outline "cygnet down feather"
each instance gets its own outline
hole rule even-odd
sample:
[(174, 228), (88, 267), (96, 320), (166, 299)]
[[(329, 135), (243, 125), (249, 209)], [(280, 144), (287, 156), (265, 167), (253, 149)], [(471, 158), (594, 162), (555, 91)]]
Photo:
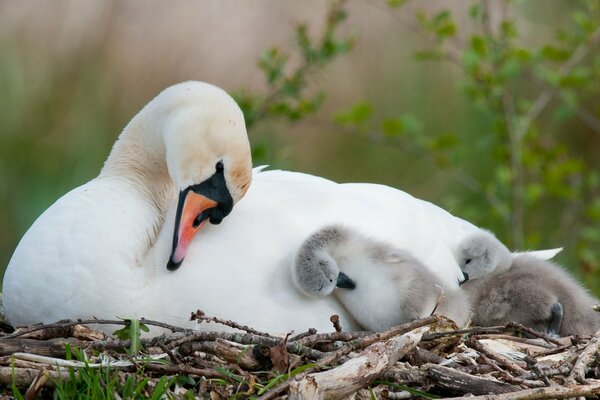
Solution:
[(308, 237), (298, 250), (293, 267), (293, 280), (298, 289), (310, 296), (327, 296), (333, 293), (360, 324), (365, 328), (375, 330), (384, 329), (430, 315), (434, 310), (440, 296), (444, 296), (435, 313), (447, 316), (461, 326), (465, 324), (469, 317), (470, 306), (468, 296), (459, 289), (443, 289), (433, 274), (419, 261), (407, 251), (366, 236), (353, 229), (337, 225), (322, 228)]
[(600, 327), (600, 314), (590, 308), (599, 301), (594, 298), (563, 269), (552, 262), (524, 254), (514, 255), (491, 233), (483, 231), (465, 238), (459, 247), (459, 264), (467, 279), (461, 286), (471, 297), (473, 315), (472, 319), (475, 324), (485, 326), (501, 325), (511, 321), (517, 322), (542, 332), (564, 336), (579, 334), (594, 334)]

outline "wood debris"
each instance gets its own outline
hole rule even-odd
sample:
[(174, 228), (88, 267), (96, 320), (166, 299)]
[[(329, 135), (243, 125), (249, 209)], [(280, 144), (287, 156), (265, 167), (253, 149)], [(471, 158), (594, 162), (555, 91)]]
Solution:
[[(600, 397), (600, 331), (593, 336), (554, 338), (516, 324), (493, 327), (473, 327), (460, 330), (450, 321), (438, 316), (432, 316), (379, 332), (317, 332), (313, 328), (296, 335), (278, 337), (197, 311), (193, 314), (194, 320), (236, 328), (236, 332), (194, 331), (144, 319), (142, 323), (171, 331), (158, 337), (140, 339), (143, 349), (141, 354), (129, 354), (130, 342), (92, 329), (103, 324), (125, 325), (125, 321), (67, 321), (21, 329), (0, 335), (0, 384), (9, 395), (13, 385), (29, 399), (51, 394), (57, 383), (76, 377), (84, 369), (109, 369), (124, 377), (142, 372), (155, 381), (164, 376), (185, 377), (170, 385), (167, 394), (175, 398), (192, 394), (197, 398), (320, 399), (406, 399), (417, 398), (526, 399), (591, 398)], [(69, 349), (79, 349), (85, 360), (65, 359)]]

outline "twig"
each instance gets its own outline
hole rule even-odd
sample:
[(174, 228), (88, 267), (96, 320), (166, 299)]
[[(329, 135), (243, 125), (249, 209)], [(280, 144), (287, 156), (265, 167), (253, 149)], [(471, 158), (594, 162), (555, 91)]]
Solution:
[(192, 312), (190, 319), (192, 321), (196, 320), (202, 322), (213, 322), (240, 330), (257, 335), (267, 337), (275, 337), (267, 333), (256, 330), (248, 326), (239, 324), (235, 322), (230, 320), (226, 320), (216, 317), (208, 317), (202, 310), (197, 310), (196, 312)]
[(533, 336), (544, 339), (544, 340), (557, 346), (561, 346), (564, 344), (559, 340), (554, 338), (544, 333), (535, 330), (515, 322), (511, 322), (506, 325), (507, 328), (515, 328), (522, 332), (527, 333)]
[[(330, 366), (342, 357), (353, 351), (364, 348), (374, 343), (382, 340), (386, 340), (392, 337), (403, 334), (410, 331), (439, 321), (440, 316), (431, 316), (422, 319), (413, 321), (409, 323), (397, 326), (385, 331), (367, 336), (349, 343), (342, 348), (329, 354), (318, 361), (314, 367), (308, 369), (305, 374), (314, 372), (326, 366)], [(290, 384), (290, 379), (272, 389), (258, 399), (263, 400), (273, 399), (280, 395), (288, 389)]]
[(42, 389), (49, 379), (49, 377), (45, 370), (40, 370), (40, 371), (27, 390), (24, 396), (24, 400), (35, 400)]
[[(17, 331), (9, 335), (0, 337), (0, 340), (4, 340), (11, 339), (38, 331), (48, 329), (69, 327), (79, 325), (91, 325), (95, 324), (102, 325), (126, 325), (128, 320), (116, 320), (90, 319), (92, 320), (60, 321), (55, 323), (49, 324), (36, 325), (32, 327), (23, 330)], [(157, 321), (149, 320), (143, 318), (139, 320), (142, 324), (159, 327), (171, 330), (173, 332), (188, 332), (192, 330), (175, 326)]]
[(305, 374), (300, 378), (290, 383), (289, 400), (319, 400), (326, 399), (333, 400), (346, 398), (369, 384), (387, 370), (398, 360), (414, 349), (419, 342), (421, 337), (428, 327), (421, 327), (399, 336), (393, 337), (385, 342), (377, 342), (370, 345), (354, 358), (335, 368), (324, 372)]
[(314, 335), (317, 333), (317, 329), (313, 328), (311, 328), (307, 331), (291, 337), (288, 342), (292, 342), (297, 341), (306, 337)]
[(485, 355), (499, 363), (504, 366), (512, 372), (518, 375), (524, 375), (527, 371), (522, 368), (515, 363), (508, 359), (487, 349), (485, 346), (481, 345), (478, 341), (473, 338), (469, 338), (466, 342), (470, 347)]
[(331, 321), (336, 332), (342, 332), (342, 327), (340, 323), (340, 319), (339, 315), (335, 314), (330, 317), (330, 323)]
[(443, 366), (432, 364), (426, 364), (421, 369), (432, 382), (446, 389), (454, 392), (463, 393), (481, 394), (492, 393), (502, 393), (511, 392), (521, 389), (507, 383), (484, 378), (471, 375), (467, 373)]
[(510, 393), (477, 396), (455, 397), (446, 399), (459, 400), (533, 400), (556, 399), (565, 399), (582, 396), (591, 398), (600, 395), (600, 384), (595, 384), (593, 385), (582, 385), (566, 387), (556, 386), (523, 390)]
[(567, 384), (573, 384), (577, 381), (578, 382), (583, 383), (585, 378), (585, 374), (589, 367), (595, 360), (596, 355), (600, 349), (600, 331), (598, 331), (588, 343), (581, 354), (575, 363), (566, 381)]
[(357, 339), (365, 337), (370, 335), (375, 332), (369, 331), (361, 331), (359, 332), (333, 332), (321, 334), (316, 334), (300, 338), (295, 341), (299, 344), (306, 346), (312, 346), (319, 343), (341, 341), (348, 341)]

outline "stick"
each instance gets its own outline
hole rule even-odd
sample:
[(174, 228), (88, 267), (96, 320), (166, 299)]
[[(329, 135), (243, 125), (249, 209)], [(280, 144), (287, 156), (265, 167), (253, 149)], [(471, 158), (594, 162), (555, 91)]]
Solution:
[(38, 374), (29, 387), (26, 392), (24, 396), (24, 400), (35, 400), (45, 384), (47, 383), (49, 378), (45, 370), (40, 370)]
[(522, 375), (528, 372), (507, 358), (498, 354), (489, 351), (486, 347), (482, 345), (473, 338), (469, 338), (466, 343), (472, 348), (484, 354), (490, 358), (501, 364), (514, 373), (518, 375)]
[(575, 384), (576, 381), (582, 383), (583, 383), (585, 378), (585, 374), (594, 360), (597, 354), (600, 349), (600, 330), (595, 333), (582, 352), (574, 365), (565, 383), (568, 384)]
[(335, 314), (330, 317), (330, 323), (331, 321), (336, 332), (342, 332), (342, 328), (339, 315)]
[[(600, 384), (596, 384), (592, 385), (581, 385), (566, 387), (558, 386), (530, 389), (509, 393), (494, 395), (472, 396), (448, 398), (446, 399), (459, 400), (532, 400), (555, 399), (565, 399), (582, 396), (592, 398), (600, 395)], [(445, 399), (438, 399), (441, 400), (447, 400)]]
[[(0, 340), (12, 339), (20, 336), (27, 335), (33, 332), (51, 329), (72, 327), (78, 325), (90, 325), (94, 324), (103, 325), (127, 325), (127, 320), (115, 320), (93, 319), (88, 320), (66, 321), (60, 321), (55, 323), (49, 324), (36, 325), (32, 327), (17, 331), (7, 336), (0, 337)], [(155, 321), (142, 318), (138, 321), (142, 324), (159, 327), (171, 330), (173, 332), (189, 332), (191, 330), (156, 321)]]
[[(376, 342), (389, 339), (395, 336), (400, 335), (415, 329), (432, 324), (440, 320), (439, 316), (434, 315), (391, 328), (385, 331), (373, 334), (349, 343), (342, 348), (329, 354), (318, 361), (316, 366), (307, 370), (305, 374), (314, 372), (321, 368), (331, 365), (342, 357), (353, 351), (366, 347)], [(288, 389), (290, 384), (289, 378), (287, 381), (277, 386), (259, 398), (261, 400), (266, 400), (273, 399), (280, 395)]]
[(513, 392), (520, 389), (518, 386), (514, 386), (509, 384), (479, 377), (447, 367), (433, 364), (426, 364), (421, 368), (432, 383), (445, 389), (461, 393), (470, 393), (478, 395), (493, 393), (502, 393)]
[(369, 346), (356, 357), (333, 369), (323, 372), (304, 375), (302, 379), (290, 382), (289, 400), (326, 399), (344, 399), (367, 385), (378, 377), (398, 360), (414, 349), (420, 340), (427, 327), (421, 327), (397, 337), (393, 337), (384, 343), (378, 342)]
[(240, 330), (257, 335), (261, 336), (270, 337), (275, 337), (271, 335), (254, 329), (248, 326), (239, 324), (235, 322), (230, 320), (226, 320), (216, 317), (208, 317), (202, 310), (197, 310), (196, 312), (192, 312), (190, 319), (192, 321), (196, 320), (202, 322), (213, 322)]
[(552, 337), (547, 334), (538, 331), (515, 322), (510, 322), (505, 326), (508, 328), (513, 328), (517, 329), (522, 332), (528, 333), (533, 336), (544, 339), (544, 340), (557, 346), (562, 346), (563, 344), (561, 341)]

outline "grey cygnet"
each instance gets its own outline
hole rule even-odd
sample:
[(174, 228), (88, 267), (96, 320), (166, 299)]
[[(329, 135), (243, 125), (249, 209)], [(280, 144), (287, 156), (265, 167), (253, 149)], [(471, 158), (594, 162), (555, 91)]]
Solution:
[(563, 336), (593, 334), (600, 328), (600, 313), (594, 311), (590, 307), (598, 302), (572, 277), (559, 266), (549, 261), (524, 254), (514, 255), (490, 232), (483, 231), (464, 239), (459, 248), (459, 265), (463, 271), (467, 280), (461, 286), (471, 297), (473, 315), (472, 319), (475, 324), (485, 326), (499, 325), (512, 321), (517, 322), (542, 332)]
[[(293, 267), (293, 278), (296, 286), (304, 293), (311, 296), (326, 296), (333, 293), (361, 325), (366, 329), (380, 330), (430, 315), (434, 309), (442, 290), (437, 284), (438, 280), (423, 264), (406, 251), (368, 237), (355, 230), (337, 225), (332, 225), (319, 230), (307, 238), (298, 251)], [(470, 314), (470, 304), (467, 296), (461, 289), (445, 289), (444, 297), (436, 312), (453, 320), (461, 327), (465, 324)]]

